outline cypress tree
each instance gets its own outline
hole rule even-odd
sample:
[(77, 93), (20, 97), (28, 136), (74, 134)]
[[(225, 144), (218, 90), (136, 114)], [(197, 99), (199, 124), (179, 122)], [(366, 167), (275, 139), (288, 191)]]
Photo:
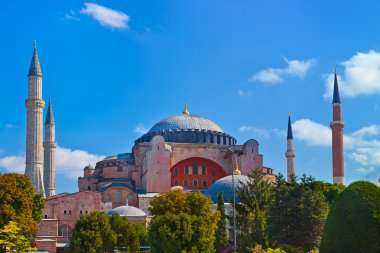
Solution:
[(227, 224), (226, 219), (224, 202), (223, 195), (223, 191), (221, 191), (218, 196), (218, 200), (217, 209), (220, 213), (220, 219), (217, 224), (217, 230), (216, 232), (214, 245), (217, 253), (223, 252), (223, 251), (228, 245), (228, 238), (226, 224)]

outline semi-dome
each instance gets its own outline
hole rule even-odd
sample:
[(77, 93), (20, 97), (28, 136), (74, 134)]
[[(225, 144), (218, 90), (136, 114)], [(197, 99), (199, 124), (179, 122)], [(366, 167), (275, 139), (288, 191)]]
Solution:
[(214, 122), (204, 117), (190, 114), (187, 108), (187, 104), (185, 104), (185, 108), (182, 114), (169, 117), (162, 120), (155, 124), (148, 132), (138, 139), (137, 138), (136, 143), (143, 142), (149, 142), (154, 136), (159, 135), (163, 136), (166, 142), (187, 143), (209, 143), (223, 145), (236, 145), (236, 139), (224, 132), (222, 128)]
[(144, 217), (148, 215), (142, 210), (136, 207), (127, 205), (128, 206), (120, 206), (113, 209), (107, 212), (109, 213), (106, 214), (111, 215), (117, 212), (120, 216), (135, 217)]
[[(233, 186), (232, 175), (230, 175), (220, 179), (215, 182), (209, 187), (205, 193), (206, 196), (210, 196), (214, 204), (218, 202), (218, 196), (221, 191), (223, 191), (223, 196), (224, 202), (232, 202), (233, 198)], [(244, 175), (234, 175), (235, 185), (235, 189), (237, 192), (238, 187), (242, 185), (247, 183), (249, 179), (249, 177)], [(239, 200), (236, 194), (236, 200), (239, 201)]]

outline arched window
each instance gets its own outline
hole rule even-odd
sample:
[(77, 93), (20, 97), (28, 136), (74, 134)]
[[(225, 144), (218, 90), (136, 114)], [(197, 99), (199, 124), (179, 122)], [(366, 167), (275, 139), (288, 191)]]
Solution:
[(188, 181), (186, 180), (184, 180), (184, 187), (188, 187)]
[(202, 166), (202, 175), (206, 175), (207, 173), (206, 166)]
[(122, 192), (120, 191), (116, 191), (115, 195), (115, 199), (116, 201), (115, 202), (119, 204), (121, 203), (122, 199)]
[(177, 177), (179, 174), (179, 169), (177, 166), (174, 170), (174, 173)]
[(66, 224), (62, 224), (64, 225), (59, 226), (58, 231), (58, 236), (65, 237), (70, 237), (72, 233), (72, 230), (70, 226)]
[(90, 190), (91, 190), (91, 186), (88, 186), (87, 189)]
[(199, 163), (195, 162), (193, 164), (193, 174), (196, 175), (198, 174), (198, 164)]
[(111, 202), (111, 197), (108, 193), (104, 198), (104, 202)]
[(199, 181), (195, 180), (193, 182), (193, 188), (198, 188), (198, 182)]
[(202, 185), (203, 188), (207, 188), (207, 181), (205, 180), (203, 180)]
[(185, 175), (188, 175), (189, 174), (189, 170), (188, 166), (185, 166)]
[(174, 182), (174, 186), (178, 186), (178, 180), (175, 180)]

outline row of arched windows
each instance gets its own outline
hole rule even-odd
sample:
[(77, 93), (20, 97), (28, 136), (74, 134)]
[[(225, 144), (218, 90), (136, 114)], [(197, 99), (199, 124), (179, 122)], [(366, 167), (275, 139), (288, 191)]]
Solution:
[[(207, 167), (203, 165), (202, 164), (201, 169), (199, 172), (199, 167), (197, 162), (194, 162), (192, 165), (192, 167), (187, 165), (184, 166), (184, 174), (187, 175), (191, 174), (195, 175), (199, 175), (199, 174), (203, 175), (207, 175)], [(176, 167), (174, 169), (174, 175), (177, 176), (180, 174), (180, 168)]]
[(186, 188), (207, 188), (208, 186), (207, 181), (205, 180), (201, 181), (202, 183), (202, 185), (200, 185), (198, 184), (198, 180), (193, 180), (192, 182), (192, 186), (190, 186), (190, 181), (188, 180), (183, 180), (183, 184), (181, 185), (181, 181), (177, 180), (174, 180), (174, 186), (178, 186), (182, 186)]

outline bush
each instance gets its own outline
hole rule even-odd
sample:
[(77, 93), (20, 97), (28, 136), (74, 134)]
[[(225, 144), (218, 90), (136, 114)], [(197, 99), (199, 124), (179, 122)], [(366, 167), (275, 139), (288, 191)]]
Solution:
[(357, 252), (376, 253), (380, 252), (380, 189), (373, 184), (368, 182), (360, 181), (352, 184), (345, 189), (338, 197), (332, 206), (325, 225), (322, 240), (320, 246), (320, 252), (322, 253), (337, 252)]

